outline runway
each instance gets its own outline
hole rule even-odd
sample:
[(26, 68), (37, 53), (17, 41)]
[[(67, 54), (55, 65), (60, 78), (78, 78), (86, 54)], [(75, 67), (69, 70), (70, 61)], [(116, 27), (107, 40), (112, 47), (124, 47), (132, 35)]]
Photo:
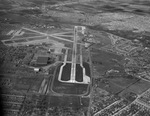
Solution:
[[(68, 51), (66, 51), (63, 64), (60, 68), (58, 80), (61, 82), (68, 83), (72, 83), (89, 84), (90, 82), (90, 77), (85, 74), (86, 70), (83, 65), (82, 47), (81, 43), (79, 46), (78, 44), (80, 41), (80, 36), (79, 38), (78, 34), (80, 31), (77, 25), (76, 27), (75, 25), (74, 30), (73, 46), (72, 49), (72, 59), (70, 63), (67, 62)], [(78, 45), (78, 49), (77, 47)]]

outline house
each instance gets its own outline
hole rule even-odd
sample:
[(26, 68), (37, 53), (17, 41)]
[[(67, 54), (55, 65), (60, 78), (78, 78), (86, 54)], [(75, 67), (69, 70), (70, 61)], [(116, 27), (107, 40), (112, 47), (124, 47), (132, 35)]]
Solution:
[(34, 68), (35, 73), (36, 72), (39, 72), (40, 70), (40, 68)]

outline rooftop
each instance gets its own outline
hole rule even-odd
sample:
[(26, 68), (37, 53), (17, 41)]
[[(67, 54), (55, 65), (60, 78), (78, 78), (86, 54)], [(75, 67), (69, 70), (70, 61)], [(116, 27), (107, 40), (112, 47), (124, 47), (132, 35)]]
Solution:
[(48, 57), (43, 57), (41, 56), (37, 58), (37, 64), (47, 64), (48, 60)]

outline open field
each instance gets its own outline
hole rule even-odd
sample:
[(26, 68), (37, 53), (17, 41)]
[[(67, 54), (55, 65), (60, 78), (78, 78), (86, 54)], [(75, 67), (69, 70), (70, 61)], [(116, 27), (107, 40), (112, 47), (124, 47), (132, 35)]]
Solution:
[(13, 35), (15, 36), (11, 39), (13, 40), (14, 39), (18, 39), (23, 38), (21, 39), (26, 38), (30, 37), (28, 38), (36, 36), (41, 36), (41, 34), (32, 32), (21, 31), (25, 33), (21, 35), (15, 35), (17, 36)]
[(112, 45), (111, 40), (108, 33), (100, 31), (94, 31), (90, 29), (88, 31), (92, 34), (94, 35), (94, 40), (98, 42), (100, 44), (97, 44), (101, 47), (108, 46), (106, 45), (111, 45), (111, 43)]
[(108, 91), (109, 92), (114, 94), (119, 93), (119, 96), (123, 97), (124, 95), (125, 94), (131, 92), (132, 92), (139, 95), (149, 88), (150, 87), (150, 83), (143, 80), (140, 80), (136, 78), (124, 78), (120, 77), (118, 78), (114, 77), (116, 78), (111, 78), (113, 79), (109, 78), (110, 79), (106, 78), (105, 81), (107, 80), (107, 83), (102, 82), (104, 81), (100, 82), (97, 83), (99, 83), (98, 86), (103, 89)]
[(71, 72), (71, 63), (67, 63), (63, 68), (63, 69), (62, 73), (61, 78), (63, 81), (67, 81), (70, 80)]
[(81, 82), (83, 81), (83, 71), (81, 66), (79, 65), (81, 64), (76, 64), (76, 79), (75, 77), (76, 81)]
[(35, 37), (27, 39), (29, 41), (36, 41), (37, 40), (48, 39), (44, 36), (38, 36), (40, 37)]
[(93, 50), (92, 55), (92, 61), (95, 61), (100, 62), (102, 63), (98, 65), (94, 64), (94, 66), (97, 70), (99, 73), (103, 74), (108, 70), (114, 69), (114, 68), (120, 71), (120, 72), (124, 72), (124, 70), (123, 66), (119, 65), (115, 62), (113, 60), (117, 61), (119, 64), (123, 59), (123, 57), (115, 54), (99, 50), (99, 51), (95, 53)]
[(69, 32), (71, 33), (66, 33), (62, 35), (74, 36), (73, 35), (73, 33)]
[[(13, 40), (13, 42), (19, 43), (23, 42), (27, 42), (27, 40), (23, 39), (19, 39), (21, 40)], [(5, 45), (7, 42), (6, 40)]]
[(10, 44), (14, 42), (10, 40), (11, 41), (7, 41), (3, 42), (6, 44)]
[(98, 87), (99, 87), (109, 92), (110, 93), (115, 94), (119, 92), (123, 89), (122, 87), (115, 85), (115, 84), (108, 81), (106, 85), (104, 82), (100, 82), (98, 83)]
[(38, 92), (39, 89), (41, 85), (43, 78), (44, 77), (32, 78), (28, 78), (24, 77), (20, 79), (19, 78), (16, 82), (16, 86), (15, 84), (14, 89), (18, 90), (21, 91), (19, 90), (30, 91), (30, 92), (34, 91)]
[(135, 93), (139, 95), (141, 94), (149, 88), (150, 88), (150, 82), (147, 82), (143, 80), (140, 80), (140, 81), (134, 84), (127, 89), (126, 88), (125, 92), (128, 91)]
[(123, 77), (125, 78), (121, 77), (114, 77), (113, 79), (113, 77), (109, 79), (108, 80), (117, 85), (123, 88), (126, 87), (131, 84), (139, 80), (138, 78), (129, 78)]
[(85, 68), (85, 74), (91, 78), (91, 76), (90, 65), (88, 63), (84, 62), (83, 61), (83, 65)]
[(8, 75), (10, 74), (5, 75), (1, 74), (0, 77), (0, 88), (4, 88), (2, 89), (7, 88), (13, 88), (16, 82), (17, 78), (16, 79), (15, 75)]
[(108, 78), (104, 78), (101, 80), (96, 82), (100, 88), (101, 88), (111, 93), (116, 94), (122, 95), (125, 91), (125, 93), (128, 92), (133, 92), (137, 94), (141, 94), (144, 91), (149, 88), (149, 83), (147, 82), (134, 77), (128, 77), (130, 78), (120, 76), (118, 77), (114, 77), (116, 76)]
[(59, 35), (57, 37), (63, 38), (69, 40), (73, 40), (73, 35), (72, 37), (68, 36), (65, 36), (61, 35), (63, 36)]
[(65, 107), (71, 107), (75, 108), (84, 107), (88, 107), (89, 105), (89, 98), (87, 97), (82, 98), (79, 96), (50, 96), (50, 101), (49, 99), (50, 103), (49, 105), (53, 107), (55, 106), (60, 107), (58, 106)]
[(72, 61), (72, 49), (70, 49), (68, 50), (67, 61)]

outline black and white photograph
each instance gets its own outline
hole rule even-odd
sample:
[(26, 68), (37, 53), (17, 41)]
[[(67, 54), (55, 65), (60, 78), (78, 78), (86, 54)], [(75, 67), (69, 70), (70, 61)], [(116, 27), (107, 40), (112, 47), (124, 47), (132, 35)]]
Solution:
[(150, 116), (150, 0), (0, 0), (0, 116)]

